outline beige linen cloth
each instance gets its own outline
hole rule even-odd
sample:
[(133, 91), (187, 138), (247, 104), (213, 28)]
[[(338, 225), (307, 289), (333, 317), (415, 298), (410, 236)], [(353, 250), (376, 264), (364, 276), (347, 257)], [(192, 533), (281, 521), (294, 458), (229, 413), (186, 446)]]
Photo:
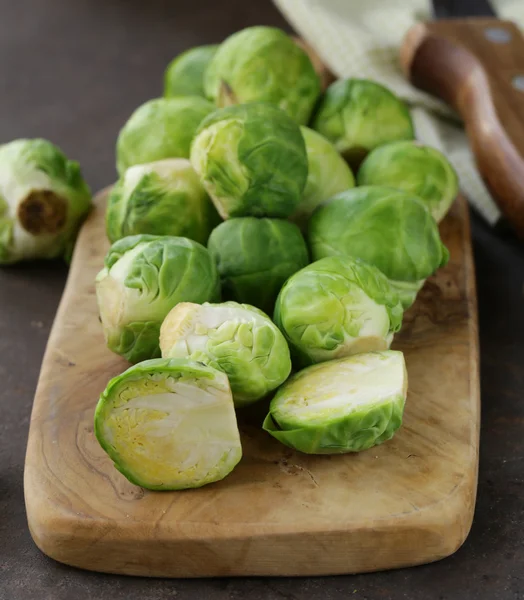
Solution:
[[(464, 132), (458, 119), (444, 104), (410, 85), (403, 76), (398, 61), (400, 44), (407, 30), (415, 23), (432, 19), (432, 0), (273, 0), (276, 5), (294, 28), (317, 52), (323, 61), (337, 77), (357, 77), (373, 79), (387, 86), (408, 102), (411, 108), (418, 139), (441, 150), (453, 164), (459, 176), (461, 187), (470, 201), (490, 224), (495, 224), (500, 216), (499, 211), (478, 173)], [(491, 6), (500, 18), (512, 20), (524, 27), (524, 0), (491, 0)]]

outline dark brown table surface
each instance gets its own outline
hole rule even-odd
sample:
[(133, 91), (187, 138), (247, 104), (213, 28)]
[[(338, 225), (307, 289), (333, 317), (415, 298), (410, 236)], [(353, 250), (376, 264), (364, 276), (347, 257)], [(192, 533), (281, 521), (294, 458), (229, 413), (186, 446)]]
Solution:
[[(26, 523), (23, 492), (23, 464), (32, 401), (44, 349), (68, 271), (61, 263), (31, 264), (0, 270), (0, 600), (128, 600), (185, 599), (212, 600), (402, 600), (504, 600), (524, 598), (524, 248), (509, 234), (495, 233), (473, 214), (473, 230), (480, 315), (482, 407), (482, 427), (479, 484), (475, 521), (468, 540), (454, 556), (435, 564), (392, 572), (342, 577), (286, 579), (155, 580), (88, 573), (61, 565), (42, 555), (32, 542)], [(114, 181), (114, 144), (118, 131), (133, 109), (144, 101), (161, 94), (163, 69), (170, 58), (184, 49), (198, 44), (218, 42), (233, 31), (253, 24), (287, 25), (268, 0), (0, 0), (0, 143), (19, 137), (47, 137), (62, 147), (68, 155), (79, 160), (94, 191)]]

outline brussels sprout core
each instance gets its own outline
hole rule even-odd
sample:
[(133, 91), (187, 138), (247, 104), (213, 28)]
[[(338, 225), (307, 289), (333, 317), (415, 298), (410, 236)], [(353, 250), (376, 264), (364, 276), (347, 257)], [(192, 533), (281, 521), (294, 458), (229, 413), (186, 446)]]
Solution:
[(67, 200), (48, 190), (41, 190), (39, 191), (32, 191), (20, 204), (18, 208), (18, 218), (22, 227), (31, 234), (36, 235), (47, 233), (55, 233), (61, 230), (65, 224), (67, 216)]
[(407, 374), (402, 352), (384, 351), (357, 355), (308, 367), (292, 377), (280, 388), (270, 404), (270, 411), (264, 422), (263, 428), (284, 444), (305, 453), (314, 454), (332, 454), (362, 451), (389, 440), (401, 425), (407, 390)]
[(117, 469), (133, 483), (152, 490), (175, 490), (197, 487), (220, 480), (232, 471), (241, 458), (242, 451), (229, 384), (225, 374), (200, 363), (183, 359), (155, 359), (135, 365), (109, 382), (98, 403), (95, 414), (95, 434), (100, 444), (114, 462)]

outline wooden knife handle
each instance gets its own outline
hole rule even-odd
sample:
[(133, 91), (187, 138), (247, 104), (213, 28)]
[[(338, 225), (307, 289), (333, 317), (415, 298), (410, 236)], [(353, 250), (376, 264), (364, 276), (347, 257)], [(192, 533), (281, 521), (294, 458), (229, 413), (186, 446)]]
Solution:
[(445, 20), (415, 25), (406, 35), (401, 51), (401, 61), (405, 74), (415, 86), (440, 98), (455, 109), (461, 116), (481, 175), (502, 212), (520, 237), (524, 240), (524, 38), (513, 23), (496, 19), (473, 18), (461, 20)]

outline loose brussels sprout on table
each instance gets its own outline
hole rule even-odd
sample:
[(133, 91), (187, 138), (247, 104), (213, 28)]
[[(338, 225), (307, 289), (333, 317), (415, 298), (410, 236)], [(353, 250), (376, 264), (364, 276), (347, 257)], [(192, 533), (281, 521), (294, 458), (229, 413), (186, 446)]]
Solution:
[(141, 234), (166, 235), (186, 237), (205, 244), (212, 229), (220, 220), (212, 203), (187, 159), (165, 159), (165, 160), (133, 166), (126, 170), (109, 195), (106, 216), (106, 226), (108, 238), (113, 242), (130, 235)]
[(398, 296), (384, 275), (375, 267), (359, 260), (346, 257), (328, 257), (313, 263), (290, 277), (283, 287), (276, 301), (274, 320), (285, 336), (298, 363), (304, 365), (374, 350), (389, 349), (394, 333), (400, 329), (403, 312)]
[(375, 82), (361, 79), (346, 79), (334, 82), (327, 90), (313, 119), (312, 127), (333, 143), (338, 150), (352, 166), (357, 166), (371, 150), (385, 143), (400, 140), (410, 140), (414, 138), (414, 130), (409, 110), (406, 104), (385, 87)]
[(78, 228), (91, 207), (91, 193), (83, 178), (77, 162), (68, 160), (60, 150), (50, 142), (43, 139), (19, 139), (0, 146), (0, 264), (9, 264), (39, 258), (49, 259), (63, 256), (68, 260), (72, 252)]
[(310, 454), (333, 454), (363, 451), (389, 440), (401, 425), (407, 390), (407, 374), (402, 353), (393, 351), (360, 354), (311, 366), (295, 374), (280, 388), (271, 402), (269, 413), (264, 422), (263, 428), (282, 443), (297, 450)]
[(189, 158), (190, 146), (195, 133), (203, 118), (214, 110), (214, 106), (203, 98), (196, 96), (161, 98), (150, 100), (135, 110), (120, 132), (118, 137), (116, 150), (117, 156), (117, 169), (121, 176), (130, 166), (152, 162), (168, 158)]
[(205, 95), (221, 107), (236, 104), (256, 102), (270, 102), (287, 112), (289, 116), (299, 123), (304, 124), (308, 122), (317, 99), (320, 93), (320, 80), (306, 52), (301, 48), (283, 31), (272, 27), (257, 26), (245, 29), (230, 36), (221, 44), (210, 62), (204, 78)]
[(282, 111), (270, 104), (256, 103), (233, 106), (219, 110), (206, 117), (198, 129), (191, 148), (191, 162), (222, 218), (248, 216), (288, 217), (295, 211), (301, 200), (308, 173), (308, 163), (304, 140), (298, 125)]
[(362, 163), (358, 172), (358, 182), (360, 186), (374, 185), (387, 186), (415, 195), (422, 199), (437, 222), (441, 221), (450, 208), (458, 193), (458, 178), (452, 166), (442, 153), (435, 149), (415, 142), (405, 141), (387, 144), (373, 150)]
[(164, 77), (164, 97), (183, 96), (198, 96), (205, 97), (204, 86), (204, 75), (209, 63), (218, 49), (218, 45), (206, 45), (189, 49), (177, 56), (171, 61), (166, 69)]
[(123, 356), (131, 362), (160, 357), (159, 336), (161, 323), (172, 308), (182, 301), (201, 302), (219, 300), (219, 279), (215, 264), (205, 247), (191, 240), (181, 237), (137, 235), (124, 238), (112, 245), (104, 261), (105, 266), (96, 276), (96, 292), (102, 326), (108, 347), (114, 352)]
[(306, 127), (301, 127), (301, 131), (304, 138), (308, 160), (308, 175), (302, 199), (297, 209), (290, 218), (300, 226), (305, 229), (308, 219), (317, 207), (334, 195), (347, 189), (354, 187), (355, 183), (352, 171), (334, 146), (323, 136), (313, 130)]
[(221, 280), (223, 298), (254, 305), (266, 312), (272, 312), (276, 298), (283, 284), (289, 276), (308, 264), (308, 252), (306, 244), (297, 226), (290, 222), (278, 219), (245, 217), (225, 221), (214, 230), (209, 238), (208, 249), (216, 261)]
[(283, 336), (267, 315), (254, 307), (233, 302), (227, 302), (220, 304), (205, 303), (201, 305), (190, 303), (179, 304), (168, 314), (161, 327), (160, 342), (163, 357), (168, 358), (186, 357), (209, 365), (225, 372), (229, 378), (235, 406), (241, 406), (257, 401), (284, 382), (290, 373), (291, 367), (289, 349)]
[(308, 233), (312, 256), (316, 260), (329, 256), (349, 256), (359, 258), (381, 270), (398, 292), (405, 309), (412, 304), (425, 279), (447, 263), (450, 254), (441, 242), (437, 224), (420, 199), (395, 189), (377, 186), (366, 186), (348, 190), (337, 195), (326, 204), (318, 208), (309, 222)]
[(224, 373), (200, 363), (184, 359), (154, 359), (138, 364), (111, 380), (99, 400), (95, 414), (95, 434), (102, 447), (114, 462), (116, 468), (132, 483), (153, 490), (176, 490), (199, 487), (222, 479), (232, 471), (243, 455), (229, 383)]

